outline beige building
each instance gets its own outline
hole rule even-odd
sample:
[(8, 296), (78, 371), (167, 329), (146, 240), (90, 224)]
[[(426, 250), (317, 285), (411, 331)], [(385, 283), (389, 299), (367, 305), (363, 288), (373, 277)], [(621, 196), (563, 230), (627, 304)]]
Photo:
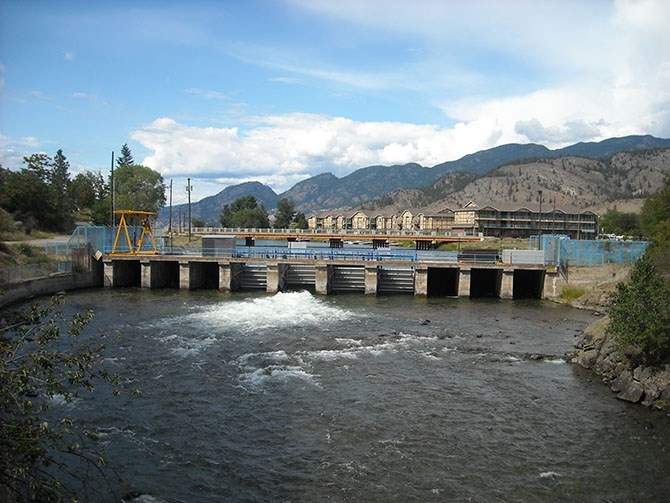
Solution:
[(526, 237), (537, 234), (565, 234), (574, 239), (594, 239), (597, 235), (598, 216), (591, 211), (584, 211), (577, 208), (540, 208), (538, 204), (529, 204), (524, 206), (505, 204), (496, 204), (480, 206), (471, 200), (461, 208), (453, 210), (446, 208), (437, 212), (417, 209), (407, 209), (398, 214), (374, 214), (359, 210), (348, 213), (336, 213), (326, 212), (308, 217), (309, 229), (336, 230), (372, 230), (391, 231), (395, 230), (416, 231), (431, 231), (464, 235), (473, 235), (481, 232), (485, 236), (508, 237)]

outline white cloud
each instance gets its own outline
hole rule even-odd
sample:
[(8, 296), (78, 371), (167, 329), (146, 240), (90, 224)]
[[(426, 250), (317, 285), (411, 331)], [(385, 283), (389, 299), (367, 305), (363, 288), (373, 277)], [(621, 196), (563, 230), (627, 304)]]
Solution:
[(477, 134), (481, 124), (469, 125), (460, 124), (450, 129), (443, 129), (436, 126), (388, 122), (359, 122), (341, 117), (297, 113), (260, 118), (251, 130), (241, 133), (235, 128), (196, 127), (183, 125), (170, 118), (161, 118), (133, 133), (132, 137), (153, 153), (142, 162), (162, 173), (164, 177), (192, 175), (201, 178), (214, 178), (224, 185), (251, 180), (261, 181), (280, 191), (309, 176), (328, 171), (338, 176), (343, 176), (358, 168), (375, 164), (387, 165), (414, 162), (429, 166), (495, 145), (498, 134)]
[(70, 61), (74, 60), (74, 53), (70, 52), (65, 52), (64, 54), (64, 58), (66, 61)]
[(203, 98), (209, 100), (229, 100), (230, 98), (226, 95), (220, 91), (204, 89), (194, 88), (189, 88), (184, 90), (185, 93)]

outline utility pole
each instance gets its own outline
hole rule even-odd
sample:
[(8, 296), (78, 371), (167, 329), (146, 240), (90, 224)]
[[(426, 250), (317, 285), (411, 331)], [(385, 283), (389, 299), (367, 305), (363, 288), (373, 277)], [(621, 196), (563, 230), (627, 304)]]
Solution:
[(111, 157), (111, 161), (110, 184), (110, 192), (111, 190), (110, 199), (111, 204), (110, 207), (110, 217), (111, 225), (113, 226), (115, 225), (114, 210), (115, 212), (114, 189), (114, 153), (112, 150)]
[(539, 248), (541, 251), (542, 247), (542, 214), (542, 190), (539, 190), (539, 210), (538, 231), (538, 236)]
[(188, 241), (190, 244), (191, 240), (191, 197), (192, 187), (190, 182), (190, 178), (188, 178), (187, 181), (187, 185), (186, 190), (188, 194)]
[(169, 206), (169, 222), (168, 233), (170, 241), (170, 248), (172, 252), (173, 233), (172, 226), (172, 207), (173, 185), (173, 181), (171, 178), (170, 183)]

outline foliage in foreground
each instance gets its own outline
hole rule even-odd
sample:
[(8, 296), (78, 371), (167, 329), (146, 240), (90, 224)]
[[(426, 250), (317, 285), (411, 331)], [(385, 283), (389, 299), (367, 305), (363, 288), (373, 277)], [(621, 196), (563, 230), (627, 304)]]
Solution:
[(74, 340), (94, 316), (91, 311), (65, 319), (60, 308), (64, 297), (56, 296), (47, 306), (35, 302), (26, 312), (14, 315), (12, 319), (2, 318), (0, 324), (0, 501), (72, 501), (80, 498), (101, 497), (100, 487), (93, 488), (87, 487), (87, 479), (93, 469), (99, 482), (107, 480), (103, 457), (93, 449), (98, 435), (77, 419), (66, 414), (70, 409), (55, 404), (71, 404), (84, 392), (93, 392), (96, 384), (106, 383), (112, 386), (114, 395), (118, 394), (115, 377), (98, 365), (103, 345), (75, 344)]
[(629, 283), (619, 283), (612, 297), (612, 304), (609, 312), (610, 322), (608, 330), (615, 338), (620, 350), (639, 358), (646, 364), (656, 364), (670, 356), (670, 282), (657, 269), (652, 258), (645, 256), (634, 265)]

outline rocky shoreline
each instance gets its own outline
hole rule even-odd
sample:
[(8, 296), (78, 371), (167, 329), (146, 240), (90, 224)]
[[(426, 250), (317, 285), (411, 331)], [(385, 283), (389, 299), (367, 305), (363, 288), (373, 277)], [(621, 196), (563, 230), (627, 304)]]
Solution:
[(619, 399), (647, 406), (670, 411), (670, 364), (654, 366), (644, 366), (635, 363), (634, 359), (617, 350), (612, 336), (607, 333), (608, 317), (604, 316), (586, 328), (581, 336), (576, 340), (575, 349), (568, 357), (568, 361), (590, 370), (597, 374)]
[(594, 314), (602, 315), (588, 327), (576, 338), (573, 351), (567, 355), (567, 360), (593, 372), (608, 386), (618, 399), (663, 410), (670, 411), (670, 363), (653, 366), (644, 366), (637, 363), (635, 359), (617, 349), (613, 336), (607, 333), (609, 319), (606, 314), (608, 306), (610, 293), (613, 292), (618, 282), (624, 280), (627, 275), (618, 270), (610, 280), (589, 285), (585, 295), (570, 303), (573, 307), (593, 310)]

